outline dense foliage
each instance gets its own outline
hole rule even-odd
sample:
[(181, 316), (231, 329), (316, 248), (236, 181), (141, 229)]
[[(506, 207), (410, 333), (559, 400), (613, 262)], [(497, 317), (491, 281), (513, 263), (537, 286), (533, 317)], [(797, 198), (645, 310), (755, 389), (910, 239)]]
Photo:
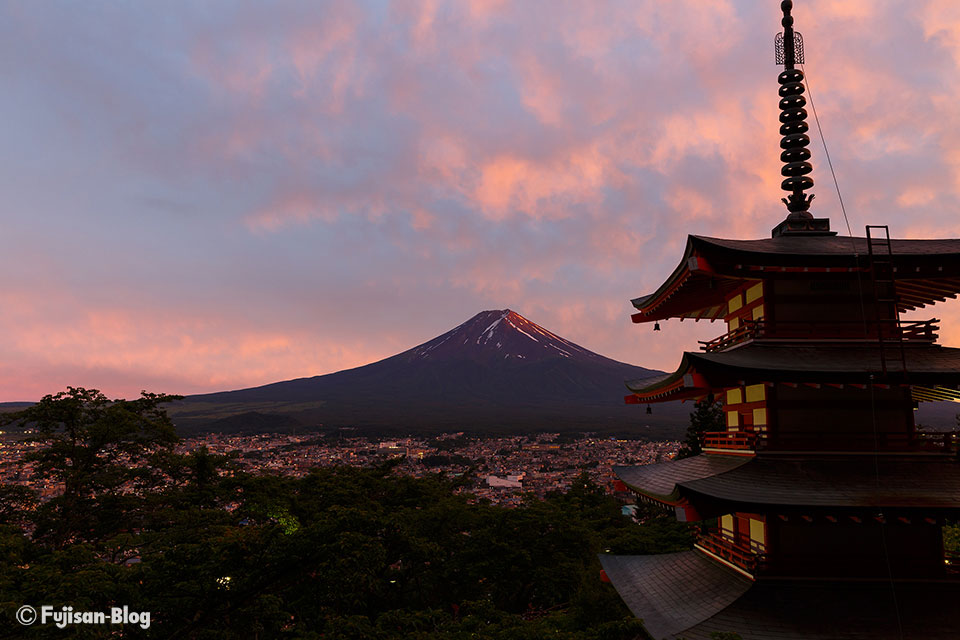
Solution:
[[(45, 446), (29, 457), (39, 478), (60, 480), (68, 490), (60, 497), (44, 501), (20, 487), (0, 487), (0, 606), (8, 617), (22, 604), (72, 605), (75, 610), (104, 610), (115, 605), (152, 613), (151, 628), (136, 637), (388, 639), (506, 638), (627, 639), (644, 634), (610, 585), (601, 582), (597, 554), (666, 552), (690, 548), (690, 533), (671, 518), (647, 514), (642, 527), (621, 516), (619, 504), (584, 476), (568, 491), (512, 509), (475, 502), (454, 481), (440, 476), (418, 479), (393, 475), (390, 465), (375, 469), (319, 469), (302, 478), (246, 475), (231, 468), (231, 459), (200, 450), (184, 456), (173, 453), (174, 436), (159, 404), (165, 397), (146, 394), (136, 402), (109, 402), (96, 392), (73, 388), (7, 420), (30, 420)], [(46, 638), (51, 627), (21, 627), (8, 618), (0, 632)], [(111, 627), (76, 626), (57, 633), (57, 637), (103, 637)]]

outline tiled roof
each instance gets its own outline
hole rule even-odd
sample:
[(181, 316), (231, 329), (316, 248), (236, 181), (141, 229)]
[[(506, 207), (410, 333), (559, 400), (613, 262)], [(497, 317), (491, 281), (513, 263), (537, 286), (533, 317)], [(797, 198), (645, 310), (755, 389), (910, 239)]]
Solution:
[[(694, 246), (701, 249), (708, 246), (739, 252), (786, 256), (840, 256), (853, 257), (855, 253), (865, 257), (868, 253), (867, 239), (863, 237), (837, 236), (818, 236), (814, 237), (788, 236), (748, 240), (725, 239), (702, 236), (690, 236)], [(960, 256), (960, 239), (891, 239), (891, 248), (893, 255), (898, 257), (917, 256)]]
[[(872, 374), (881, 383), (882, 369), (879, 345), (847, 345), (769, 344), (750, 342), (724, 352), (685, 352), (676, 371), (672, 374), (633, 381), (626, 383), (628, 389), (637, 395), (652, 396), (660, 389), (677, 394), (684, 392), (688, 374), (697, 374), (692, 392), (705, 393), (704, 385), (710, 388), (740, 385), (742, 380), (748, 383), (771, 382), (843, 384), (867, 384)], [(926, 344), (904, 347), (904, 360), (910, 383), (929, 386), (951, 386), (960, 384), (960, 349)], [(898, 350), (887, 346), (886, 366), (888, 374), (901, 382), (905, 380)]]
[(711, 634), (718, 632), (735, 632), (745, 640), (954, 640), (960, 636), (960, 582), (882, 582), (762, 581), (755, 583), (698, 552), (688, 552), (649, 556), (620, 556), (600, 555), (601, 563), (611, 582), (632, 612), (640, 618), (653, 639), (711, 640)]
[(688, 481), (706, 478), (727, 472), (748, 463), (751, 458), (732, 456), (703, 454), (698, 456), (678, 460), (638, 466), (614, 466), (613, 471), (625, 484), (645, 494), (655, 497), (669, 500), (677, 498), (677, 485)]
[(860, 458), (832, 457), (825, 459), (757, 458), (703, 454), (692, 458), (632, 467), (614, 467), (615, 474), (630, 487), (645, 495), (672, 503), (684, 496), (694, 498), (698, 495), (743, 504), (822, 507), (871, 507), (960, 509), (960, 462), (925, 458), (916, 459), (886, 458), (877, 460)]
[[(866, 238), (818, 236), (814, 237), (786, 236), (753, 240), (737, 240), (689, 236), (681, 262), (655, 292), (631, 301), (640, 313), (633, 315), (636, 322), (659, 320), (674, 317), (721, 319), (726, 311), (725, 301), (729, 292), (745, 280), (777, 277), (780, 272), (797, 271), (819, 278), (851, 278), (853, 273), (864, 271), (870, 266)], [(925, 240), (891, 240), (892, 260), (902, 297), (898, 304), (900, 311), (914, 309), (960, 293), (960, 239), (929, 239)]]
[(625, 384), (629, 390), (634, 391), (645, 389), (667, 382), (671, 382), (680, 376), (676, 373), (664, 373), (633, 380), (626, 381)]
[(885, 459), (875, 460), (836, 458), (815, 460), (803, 459), (778, 459), (758, 457), (725, 473), (681, 482), (681, 490), (734, 502), (770, 505), (828, 507), (916, 507), (960, 509), (960, 463), (954, 461)]
[(694, 626), (721, 612), (746, 592), (752, 583), (749, 579), (695, 551), (646, 556), (624, 556), (600, 555), (601, 564), (611, 582), (634, 615), (642, 619), (645, 627), (652, 637), (657, 639), (672, 635)]
[[(687, 352), (684, 359), (692, 367), (709, 378), (711, 374), (726, 371), (734, 374), (752, 372), (775, 374), (773, 379), (797, 382), (835, 382), (839, 381), (864, 382), (867, 374), (881, 372), (880, 351), (878, 345), (816, 345), (794, 344), (773, 345), (754, 342), (727, 351), (710, 353)], [(943, 384), (960, 381), (960, 349), (928, 344), (904, 347), (904, 359), (912, 381), (921, 382), (918, 376), (925, 380), (929, 378)], [(897, 371), (901, 369), (899, 350), (887, 349), (887, 370)]]
[(693, 398), (706, 395), (711, 391), (705, 380), (700, 376), (687, 375), (688, 367), (684, 358), (677, 371), (671, 374), (665, 374), (638, 379), (625, 382), (625, 386), (632, 392), (633, 397), (628, 396), (631, 400), (635, 398), (637, 403), (644, 402), (659, 402)]
[(729, 607), (706, 620), (675, 635), (686, 640), (711, 640), (711, 634), (719, 631), (736, 632), (745, 640), (954, 640), (960, 636), (960, 583), (940, 583), (769, 583), (759, 582)]

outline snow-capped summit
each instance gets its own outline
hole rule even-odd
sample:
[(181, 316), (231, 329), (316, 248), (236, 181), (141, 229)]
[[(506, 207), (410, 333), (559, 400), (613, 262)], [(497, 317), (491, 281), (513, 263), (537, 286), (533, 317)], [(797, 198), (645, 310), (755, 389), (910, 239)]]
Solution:
[[(440, 336), (403, 352), (371, 364), (321, 376), (284, 381), (260, 387), (187, 398), (177, 410), (177, 427), (199, 428), (226, 414), (239, 421), (233, 413), (269, 410), (279, 418), (305, 425), (352, 426), (401, 431), (430, 429), (525, 430), (628, 428), (642, 420), (645, 413), (623, 403), (624, 381), (646, 377), (657, 372), (603, 357), (550, 331), (509, 309), (484, 311)], [(659, 423), (685, 424), (689, 409), (678, 407), (671, 411), (658, 410)], [(676, 436), (675, 432), (660, 431), (660, 436)]]
[(410, 359), (441, 360), (453, 358), (476, 360), (505, 359), (517, 359), (535, 361), (560, 357), (613, 362), (559, 336), (509, 309), (483, 311), (451, 330), (401, 355)]

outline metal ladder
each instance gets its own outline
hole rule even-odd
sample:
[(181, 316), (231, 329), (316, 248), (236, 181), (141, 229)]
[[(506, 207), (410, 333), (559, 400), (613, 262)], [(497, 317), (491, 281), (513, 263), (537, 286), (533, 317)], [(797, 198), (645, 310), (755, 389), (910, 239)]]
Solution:
[[(896, 293), (895, 276), (889, 230), (888, 225), (866, 225), (866, 235), (871, 277), (874, 289), (874, 300), (881, 365), (881, 370), (884, 377), (888, 376), (888, 359), (899, 360), (901, 373), (906, 374), (906, 366), (902, 331)], [(895, 353), (888, 353), (888, 347), (894, 347)]]

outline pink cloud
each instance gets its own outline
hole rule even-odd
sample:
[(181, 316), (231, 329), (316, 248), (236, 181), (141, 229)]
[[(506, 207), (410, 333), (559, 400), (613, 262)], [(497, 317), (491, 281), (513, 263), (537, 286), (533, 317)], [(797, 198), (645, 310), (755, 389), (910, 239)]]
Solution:
[(572, 202), (583, 202), (596, 197), (598, 190), (604, 185), (605, 161), (594, 149), (586, 149), (548, 163), (537, 163), (517, 157), (505, 156), (494, 158), (480, 168), (480, 180), (471, 197), (482, 209), (487, 216), (495, 220), (510, 216), (515, 212), (521, 212), (534, 217), (564, 217), (570, 215), (568, 205)]
[[(511, 306), (571, 340), (625, 361), (672, 370), (682, 349), (723, 331), (719, 325), (668, 323), (660, 333), (629, 324), (629, 298), (652, 291), (674, 268), (689, 234), (763, 238), (782, 217), (773, 36), (778, 27), (777, 3), (673, 1), (531, 3), (401, 1), (375, 12), (358, 3), (232, 5), (215, 16), (187, 9), (168, 25), (130, 7), (108, 11), (98, 24), (113, 36), (103, 43), (82, 13), (57, 21), (24, 3), (4, 13), (14, 27), (3, 45), (9, 58), (31, 61), (9, 72), (24, 139), (13, 136), (1, 174), (9, 179), (0, 217), (5, 235), (21, 239), (0, 264), (15, 285), (2, 294), (0, 377), (7, 400), (89, 380), (129, 394), (156, 383), (167, 390), (212, 391), (356, 366), (430, 338), (483, 308)], [(793, 11), (806, 40), (806, 68), (855, 234), (867, 223), (890, 224), (895, 237), (960, 236), (955, 213), (960, 201), (960, 12), (952, 1), (810, 0)], [(845, 228), (817, 133), (813, 133), (814, 212)], [(955, 304), (924, 311), (944, 317), (944, 339), (954, 339)], [(85, 297), (69, 290), (106, 279), (112, 286)], [(148, 280), (155, 295), (138, 294)]]
[(87, 309), (83, 300), (66, 292), (47, 291), (42, 296), (26, 293), (4, 296), (7, 312), (0, 319), (0, 332), (13, 337), (0, 352), (0, 381), (7, 381), (0, 393), (0, 401), (31, 399), (67, 385), (97, 387), (117, 396), (134, 397), (150, 382), (163, 385), (149, 390), (171, 393), (191, 393), (215, 389), (241, 388), (293, 377), (308, 376), (353, 367), (390, 354), (363, 340), (337, 339), (300, 329), (281, 331), (253, 326), (239, 318), (226, 316), (205, 308), (163, 312), (117, 308)]
[(480, 22), (485, 22), (489, 20), (507, 6), (507, 0), (468, 0), (469, 13), (472, 18)]

